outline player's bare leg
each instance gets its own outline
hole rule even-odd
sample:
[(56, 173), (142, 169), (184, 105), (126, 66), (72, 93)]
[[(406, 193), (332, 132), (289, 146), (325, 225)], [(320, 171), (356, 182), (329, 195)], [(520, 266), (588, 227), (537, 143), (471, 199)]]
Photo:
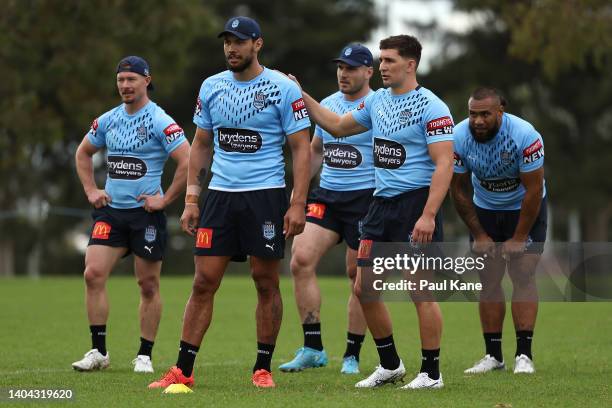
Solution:
[(89, 245), (86, 252), (84, 277), (86, 285), (86, 305), (92, 340), (92, 349), (86, 353), (82, 359), (73, 363), (72, 367), (79, 371), (91, 371), (106, 368), (110, 365), (109, 355), (106, 349), (106, 324), (109, 313), (109, 306), (106, 288), (106, 282), (113, 268), (120, 258), (126, 253), (127, 249), (100, 245)]
[(516, 259), (511, 259), (508, 263), (508, 272), (513, 283), (512, 312), (517, 341), (517, 347), (515, 355), (515, 362), (514, 373), (525, 373), (530, 374), (535, 372), (531, 350), (531, 346), (538, 309), (538, 296), (535, 275), (537, 264), (540, 258), (540, 254), (525, 254)]
[(313, 223), (307, 222), (304, 231), (293, 239), (290, 268), (293, 276), (293, 284), (297, 307), (301, 322), (304, 335), (304, 345), (297, 350), (294, 359), (279, 366), (280, 370), (286, 372), (295, 372), (310, 368), (325, 366), (328, 361), (327, 356), (323, 348), (321, 336), (321, 323), (320, 318), (321, 296), (316, 275), (316, 269), (323, 255), (341, 239), (337, 233)]

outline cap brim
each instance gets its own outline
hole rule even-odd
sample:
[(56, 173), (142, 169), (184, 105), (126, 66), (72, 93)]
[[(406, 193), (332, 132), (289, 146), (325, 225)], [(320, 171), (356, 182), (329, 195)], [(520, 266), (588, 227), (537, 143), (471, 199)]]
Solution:
[(341, 62), (354, 67), (363, 66), (371, 66), (369, 65), (352, 60), (343, 58), (336, 58), (331, 61), (333, 62)]
[(226, 30), (219, 33), (217, 37), (220, 38), (227, 34), (229, 34), (233, 35), (242, 40), (250, 39), (251, 37), (247, 35), (236, 31), (230, 30)]

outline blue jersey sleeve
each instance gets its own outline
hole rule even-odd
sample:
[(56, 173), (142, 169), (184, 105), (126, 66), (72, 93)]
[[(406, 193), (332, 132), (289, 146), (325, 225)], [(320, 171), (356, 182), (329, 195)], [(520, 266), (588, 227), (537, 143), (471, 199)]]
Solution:
[(544, 146), (542, 137), (534, 128), (526, 130), (522, 138), (522, 143), (520, 149), (522, 157), (521, 158), (519, 167), (521, 172), (528, 172), (533, 171), (543, 166), (544, 162)]
[(182, 144), (187, 141), (183, 130), (170, 116), (165, 113), (161, 113), (157, 119), (155, 129), (155, 135), (159, 140), (165, 151), (169, 154)]
[(429, 144), (444, 141), (453, 141), (454, 125), (451, 114), (447, 106), (440, 100), (431, 100), (429, 105), (426, 109), (423, 116), (423, 123), (427, 144)]
[(360, 103), (356, 110), (354, 110), (351, 112), (353, 119), (363, 126), (368, 129), (372, 129), (372, 123), (370, 114), (370, 110), (374, 101), (376, 93), (371, 93)]
[(454, 129), (454, 173), (458, 173), (462, 174), (469, 171), (468, 164), (466, 160), (465, 141), (466, 136), (470, 136), (465, 132), (469, 132), (467, 122), (463, 121), (457, 125)]
[(209, 108), (207, 95), (208, 95), (210, 89), (210, 85), (209, 81), (204, 81), (201, 87), (197, 98), (195, 110), (194, 114), (193, 119), (194, 124), (199, 128), (208, 130), (212, 129), (212, 121)]
[(323, 139), (323, 132), (322, 128), (318, 125), (315, 126), (314, 135), (312, 136)]
[(108, 120), (109, 116), (108, 112), (107, 112), (94, 120), (87, 135), (88, 139), (92, 145), (98, 148), (102, 148), (106, 146), (106, 133), (108, 126)]
[(285, 135), (290, 135), (306, 128), (310, 128), (310, 122), (309, 115), (302, 97), (301, 91), (297, 85), (289, 80), (280, 84), (283, 88), (284, 97), (281, 103), (280, 110), (282, 127)]

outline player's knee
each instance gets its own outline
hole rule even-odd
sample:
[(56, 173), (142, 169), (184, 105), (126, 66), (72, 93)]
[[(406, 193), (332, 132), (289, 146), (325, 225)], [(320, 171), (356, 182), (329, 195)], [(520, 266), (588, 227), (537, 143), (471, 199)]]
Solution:
[(252, 270), (251, 272), (254, 283), (257, 291), (260, 296), (268, 296), (275, 293), (279, 291), (279, 284), (278, 277), (272, 276), (272, 274), (261, 271)]
[(102, 269), (92, 265), (87, 265), (84, 272), (84, 277), (87, 287), (91, 289), (104, 287), (105, 282), (106, 278), (106, 274)]
[(346, 272), (347, 276), (353, 283), (354, 284), (356, 278), (357, 270), (357, 266), (356, 264), (354, 265), (347, 265)]
[(220, 285), (220, 280), (214, 279), (202, 273), (196, 273), (193, 283), (192, 290), (192, 296), (197, 297), (202, 297), (213, 296), (216, 292)]
[(141, 297), (148, 300), (153, 299), (159, 292), (159, 281), (154, 277), (150, 277), (148, 278), (138, 279), (138, 284), (140, 288)]
[(291, 271), (294, 277), (300, 278), (305, 277), (314, 272), (312, 257), (307, 255), (304, 251), (298, 250), (292, 254), (290, 265)]

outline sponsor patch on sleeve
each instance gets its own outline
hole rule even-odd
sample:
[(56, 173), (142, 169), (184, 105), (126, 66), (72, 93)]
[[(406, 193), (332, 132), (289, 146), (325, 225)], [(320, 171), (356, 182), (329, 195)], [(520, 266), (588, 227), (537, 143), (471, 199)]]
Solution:
[(202, 108), (202, 102), (200, 98), (201, 97), (197, 97), (195, 112), (196, 117), (197, 116), (201, 116), (200, 115)]
[(453, 134), (453, 130), (454, 126), (452, 119), (448, 116), (444, 116), (427, 122), (426, 128), (427, 136), (433, 136), (442, 135)]
[(178, 125), (176, 123), (172, 123), (163, 130), (165, 137), (166, 143), (170, 144), (171, 143), (178, 138), (184, 135), (183, 129)]
[(454, 165), (458, 167), (463, 167), (464, 165), (464, 163), (462, 159), (458, 153), (454, 152)]
[(544, 149), (540, 139), (538, 139), (529, 146), (523, 150), (523, 163), (526, 164), (532, 163), (543, 157), (544, 157)]
[(299, 98), (299, 99), (291, 103), (294, 119), (296, 121), (309, 117), (309, 115), (304, 102), (303, 98)]
[(361, 101), (357, 108), (357, 110), (361, 110), (365, 108), (365, 101)]
[(95, 137), (98, 127), (98, 118), (95, 118), (91, 125), (90, 131), (91, 135)]

